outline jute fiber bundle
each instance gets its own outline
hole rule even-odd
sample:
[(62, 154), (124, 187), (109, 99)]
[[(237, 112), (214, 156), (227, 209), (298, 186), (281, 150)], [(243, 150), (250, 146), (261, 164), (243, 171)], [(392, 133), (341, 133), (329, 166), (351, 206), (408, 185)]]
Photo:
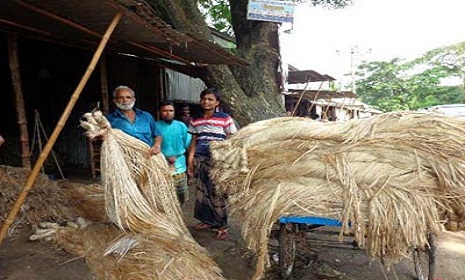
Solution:
[[(88, 263), (99, 279), (132, 279), (136, 280), (151, 279), (223, 279), (220, 270), (207, 255), (205, 250), (193, 239), (186, 227), (176, 194), (171, 172), (163, 155), (148, 156), (148, 145), (139, 140), (128, 135), (117, 129), (112, 129), (102, 115), (93, 113), (86, 116), (87, 121), (81, 123), (87, 129), (89, 137), (105, 134), (105, 139), (102, 144), (101, 157), (102, 181), (107, 214), (115, 226), (97, 226), (83, 232), (75, 231), (73, 235), (79, 241), (74, 244), (81, 244)], [(71, 241), (72, 237), (63, 233), (61, 240)], [(75, 247), (70, 250), (78, 251)]]
[(106, 213), (104, 191), (102, 185), (94, 183), (92, 184), (86, 184), (64, 180), (59, 183), (60, 188), (66, 189), (66, 195), (69, 201), (69, 206), (77, 215), (93, 222), (97, 222), (106, 223), (111, 222)]
[[(60, 230), (58, 234), (58, 242), (66, 250), (85, 257), (88, 265), (97, 279), (108, 280), (124, 279), (130, 280), (153, 279), (182, 280), (195, 280), (199, 279), (212, 280), (219, 280), (224, 279), (219, 268), (207, 255), (206, 250), (194, 242), (189, 244), (182, 241), (180, 245), (172, 244), (171, 248), (165, 244), (161, 244), (154, 238), (155, 234), (136, 234), (123, 235), (120, 229), (112, 225), (94, 224), (82, 230), (70, 228)], [(107, 250), (108, 245), (125, 236), (129, 236), (138, 242), (123, 256), (116, 253), (104, 256), (103, 252)]]
[(450, 208), (446, 210), (445, 215), (445, 219), (446, 223), (444, 224), (445, 228), (449, 231), (464, 231), (465, 229), (465, 208), (461, 207), (460, 199), (461, 200), (465, 199), (462, 197), (457, 197), (449, 202)]
[(227, 141), (211, 143), (211, 151), (216, 165), (211, 175), (221, 190), (230, 194), (229, 201), (232, 214), (241, 217), (242, 233), (249, 245), (258, 255), (255, 279), (262, 277), (267, 257), (267, 240), (273, 223), (283, 216), (313, 216), (333, 218), (342, 221), (341, 234), (352, 232), (357, 242), (373, 257), (382, 258), (387, 265), (405, 256), (410, 248), (427, 244), (427, 233), (440, 233), (440, 216), (446, 211), (453, 211), (452, 204), (457, 209), (465, 209), (465, 120), (441, 115), (405, 112), (384, 114), (372, 118), (341, 123), (322, 123), (303, 118), (280, 118), (254, 123), (242, 129)]
[[(34, 184), (34, 186), (29, 193), (28, 197), (22, 206), (19, 214), (10, 228), (10, 234), (18, 226), (30, 226), (34, 229), (42, 221), (63, 222), (69, 220), (73, 220), (78, 217), (74, 213), (68, 206), (67, 196), (64, 189), (59, 186), (56, 181), (49, 180), (47, 176), (40, 174)], [(15, 202), (25, 183), (30, 172), (30, 170), (23, 168), (7, 166), (0, 166), (0, 225), (6, 218), (6, 216)]]
[[(154, 226), (162, 226), (167, 229), (171, 229), (171, 233), (175, 235), (184, 234), (188, 232), (184, 222), (177, 198), (171, 172), (163, 155), (159, 154), (149, 157), (148, 153), (149, 147), (146, 143), (127, 134), (118, 129), (113, 129), (101, 112), (97, 112), (84, 114), (86, 121), (81, 121), (81, 126), (87, 129), (86, 133), (90, 138), (105, 134), (101, 149), (101, 177), (105, 195), (106, 211), (110, 219), (114, 223), (122, 230), (128, 230), (134, 232), (142, 233)], [(160, 225), (165, 220), (159, 215), (167, 216), (170, 223), (166, 225)]]
[(136, 232), (143, 232), (154, 226), (159, 226), (163, 220), (160, 215), (167, 216), (170, 224), (164, 225), (167, 229), (171, 228), (174, 234), (184, 234), (188, 231), (185, 225), (176, 195), (171, 172), (162, 154), (148, 157), (147, 152), (149, 148), (147, 144), (116, 129), (109, 129), (106, 140), (102, 144), (101, 156), (102, 182), (104, 189), (107, 213), (111, 220), (122, 229), (126, 229)]

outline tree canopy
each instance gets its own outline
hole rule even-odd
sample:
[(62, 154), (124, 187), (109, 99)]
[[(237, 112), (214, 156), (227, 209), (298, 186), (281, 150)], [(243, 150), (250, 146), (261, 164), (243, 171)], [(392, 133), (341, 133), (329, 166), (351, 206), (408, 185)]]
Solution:
[[(280, 64), (279, 23), (273, 22), (247, 20), (247, 10), (248, 0), (151, 0), (147, 0), (163, 20), (180, 31), (194, 35), (201, 39), (211, 39), (212, 35), (206, 17), (199, 11), (201, 9), (210, 13), (211, 18), (224, 18), (224, 21), (215, 21), (218, 28), (226, 27), (230, 16), (230, 22), (236, 42), (236, 55), (248, 62), (249, 66), (232, 66), (218, 65), (198, 66), (203, 71), (198, 71), (199, 77), (209, 86), (216, 86), (223, 92), (222, 105), (225, 110), (233, 115), (240, 125), (245, 125), (251, 122), (285, 115), (283, 99), (280, 93), (282, 89), (282, 73), (279, 72)], [(335, 7), (343, 7), (353, 1), (349, 0), (311, 0), (307, 2), (316, 5), (325, 5)]]
[[(413, 110), (430, 106), (444, 104), (461, 103), (465, 103), (464, 79), (465, 73), (465, 43), (462, 43), (454, 45), (435, 49), (412, 61), (405, 61), (398, 58), (395, 58), (390, 61), (384, 61), (366, 62), (359, 66), (357, 70), (357, 75), (359, 78), (357, 82), (357, 93), (363, 101), (384, 111), (409, 110)], [(459, 78), (461, 82), (457, 85), (448, 85), (444, 83), (450, 78)]]

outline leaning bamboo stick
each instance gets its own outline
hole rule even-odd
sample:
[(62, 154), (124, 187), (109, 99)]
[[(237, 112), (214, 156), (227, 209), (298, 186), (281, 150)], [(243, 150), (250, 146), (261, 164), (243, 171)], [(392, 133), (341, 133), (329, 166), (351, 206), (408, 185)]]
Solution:
[(82, 91), (91, 75), (111, 35), (122, 17), (122, 13), (118, 12), (113, 19), (102, 38), (100, 43), (89, 65), (80, 82), (76, 88), (69, 101), (68, 104), (63, 113), (49, 140), (45, 146), (28, 177), (25, 185), (21, 191), (15, 203), (10, 211), (1, 228), (0, 233), (0, 246), (6, 234), (8, 229), (11, 224), (12, 224), (24, 201), (28, 193), (31, 189), (43, 164), (57, 139)]
[(313, 102), (312, 101), (310, 105), (307, 109), (307, 114), (311, 112), (318, 98), (320, 91), (321, 93), (323, 82), (325, 81), (321, 81), (321, 82), (317, 91), (314, 97)]
[(295, 115), (300, 104), (303, 97), (306, 92), (308, 87), (309, 87), (309, 81), (307, 81), (306, 85), (299, 98), (296, 104), (293, 109), (292, 114), (291, 116), (295, 116)]

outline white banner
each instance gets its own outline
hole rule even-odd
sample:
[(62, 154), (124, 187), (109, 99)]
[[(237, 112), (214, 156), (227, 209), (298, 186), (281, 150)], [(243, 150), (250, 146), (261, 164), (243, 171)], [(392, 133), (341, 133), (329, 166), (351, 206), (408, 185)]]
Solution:
[(294, 4), (292, 2), (284, 1), (278, 1), (256, 0), (249, 0), (248, 8), (247, 13), (247, 19), (252, 20), (266, 21), (277, 22), (282, 22), (293, 23), (294, 8)]

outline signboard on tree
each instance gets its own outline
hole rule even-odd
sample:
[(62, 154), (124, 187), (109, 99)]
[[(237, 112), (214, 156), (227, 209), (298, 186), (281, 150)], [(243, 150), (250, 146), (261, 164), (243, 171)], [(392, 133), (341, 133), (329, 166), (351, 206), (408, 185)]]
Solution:
[(293, 23), (294, 5), (292, 2), (285, 1), (253, 0), (249, 0), (247, 14), (247, 19), (252, 20), (279, 22)]

